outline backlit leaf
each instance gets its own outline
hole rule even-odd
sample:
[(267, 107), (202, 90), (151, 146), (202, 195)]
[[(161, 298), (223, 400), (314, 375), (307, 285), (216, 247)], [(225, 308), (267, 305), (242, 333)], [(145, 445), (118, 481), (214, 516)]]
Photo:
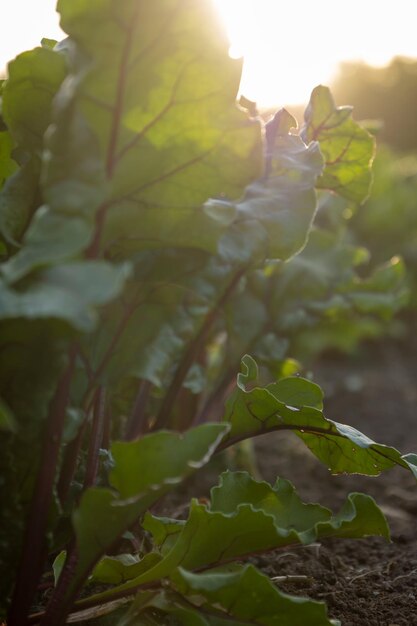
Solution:
[(372, 178), (371, 171), (375, 142), (374, 138), (351, 117), (352, 108), (347, 106), (341, 107), (336, 107), (329, 89), (323, 86), (318, 86), (313, 90), (310, 101), (305, 113), (305, 124), (302, 131), (302, 136), (306, 142), (318, 141), (325, 161), (325, 170), (318, 182), (318, 188), (329, 189), (350, 200), (361, 203), (366, 199), (369, 193)]
[(292, 430), (329, 469), (333, 473), (358, 473), (370, 475), (379, 475), (382, 471), (398, 465), (415, 472), (413, 462), (409, 463), (395, 448), (376, 443), (351, 426), (341, 424), (325, 418), (321, 410), (305, 403), (305, 398), (315, 393), (313, 385), (310, 381), (297, 377), (292, 380), (293, 392), (291, 396), (291, 404), (287, 403), (286, 393), (280, 398), (279, 383), (272, 383), (264, 387), (256, 387), (246, 391), (246, 385), (250, 380), (252, 388), (256, 380), (256, 370), (253, 359), (247, 355), (242, 360), (242, 376), (238, 377), (238, 386), (227, 402), (224, 421), (232, 426), (222, 446), (259, 434), (277, 430)]
[[(104, 241), (135, 241), (138, 248), (151, 245), (194, 245), (215, 250), (216, 239), (224, 226), (223, 221), (209, 216), (201, 206), (210, 197), (238, 197), (246, 184), (262, 173), (262, 146), (259, 120), (251, 120), (235, 102), (241, 71), (241, 61), (227, 58), (228, 41), (210, 2), (164, 0), (156, 5), (148, 2), (125, 0), (117, 8), (106, 2), (59, 0), (58, 5), (63, 29), (70, 35), (69, 50), (75, 41), (87, 58), (70, 54), (72, 83), (66, 83), (57, 104), (57, 116), (67, 116), (67, 127), (74, 131), (66, 139), (68, 146), (81, 131), (77, 126), (82, 115), (99, 142), (96, 158), (101, 160), (108, 185), (105, 213)], [(55, 163), (50, 163), (45, 180), (47, 197), (57, 198), (61, 182)], [(55, 142), (52, 151), (65, 149), (65, 144)]]

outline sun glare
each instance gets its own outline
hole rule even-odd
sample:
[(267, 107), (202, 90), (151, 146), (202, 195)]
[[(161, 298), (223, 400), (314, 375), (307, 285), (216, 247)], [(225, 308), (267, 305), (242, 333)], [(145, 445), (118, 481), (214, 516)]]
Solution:
[(336, 12), (334, 0), (300, 0), (294, 4), (277, 0), (214, 0), (231, 40), (231, 56), (243, 56), (245, 60), (241, 88), (242, 93), (262, 106), (303, 103), (307, 101), (311, 90), (319, 83), (329, 83), (343, 60), (360, 60), (377, 65), (385, 65), (395, 55), (417, 57), (417, 41), (412, 17), (414, 0), (397, 0), (394, 8), (391, 3), (382, 3), (378, 0), (350, 0), (347, 6), (340, 5)]

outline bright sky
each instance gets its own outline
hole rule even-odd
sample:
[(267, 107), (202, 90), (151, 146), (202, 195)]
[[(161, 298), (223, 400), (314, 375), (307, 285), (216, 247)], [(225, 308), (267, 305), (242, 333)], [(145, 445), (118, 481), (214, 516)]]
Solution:
[[(286, 0), (213, 0), (223, 15), (232, 44), (232, 52), (237, 56), (243, 54), (245, 58), (244, 72), (241, 89), (242, 93), (262, 106), (307, 103), (312, 88), (320, 83), (328, 84), (341, 60), (355, 59), (378, 65), (386, 64), (392, 56), (401, 55), (417, 58), (417, 42), (415, 16), (416, 0), (350, 0), (344, 3), (333, 0), (300, 0), (293, 2)], [(0, 38), (0, 71), (8, 61), (21, 51), (38, 45), (42, 37), (61, 38), (55, 6), (57, 0), (9, 0), (6, 10), (2, 12), (2, 30)]]

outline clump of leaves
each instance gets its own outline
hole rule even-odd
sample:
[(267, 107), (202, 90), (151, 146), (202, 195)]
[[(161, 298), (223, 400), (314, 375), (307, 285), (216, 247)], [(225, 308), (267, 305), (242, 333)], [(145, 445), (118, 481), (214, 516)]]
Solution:
[[(374, 147), (372, 138), (352, 121), (349, 108), (336, 108), (327, 88), (314, 89), (301, 135), (296, 132), (296, 121), (282, 109), (265, 126), (247, 101), (235, 102), (242, 62), (228, 58), (228, 44), (209, 0), (98, 2), (59, 0), (58, 7), (67, 39), (56, 46), (50, 41), (12, 61), (2, 91), (1, 171), (0, 224), (2, 238), (0, 356), (1, 385), (0, 424), (5, 453), (1, 459), (2, 511), (2, 605), (10, 626), (32, 623), (60, 626), (74, 610), (80, 619), (117, 610), (119, 624), (151, 624), (173, 619), (182, 624), (279, 623), (330, 624), (324, 604), (285, 595), (254, 567), (235, 564), (249, 554), (296, 543), (305, 544), (323, 536), (359, 537), (373, 534), (389, 537), (386, 521), (370, 497), (351, 493), (339, 513), (301, 502), (292, 485), (281, 478), (272, 486), (241, 473), (224, 473), (208, 504), (193, 500), (186, 521), (154, 517), (151, 507), (219, 452), (243, 440), (272, 430), (292, 430), (331, 471), (376, 474), (397, 464), (416, 474), (416, 457), (376, 443), (355, 430), (324, 418), (320, 389), (310, 381), (286, 375), (295, 371), (285, 357), (291, 344), (291, 317), (300, 302), (310, 328), (328, 312), (381, 314), (379, 280), (360, 281), (353, 269), (361, 253), (347, 247), (337, 251), (332, 240), (317, 231), (302, 256), (317, 208), (316, 188), (329, 188), (350, 199), (361, 201), (367, 195)], [(48, 563), (53, 561), (55, 588), (47, 607), (37, 607), (37, 590)], [(230, 386), (245, 352), (253, 353), (276, 381), (265, 386), (257, 380), (257, 365), (251, 356), (244, 356), (236, 387), (230, 396)], [(123, 553), (123, 540), (136, 532), (134, 554)], [(382, 315), (395, 311), (395, 297), (383, 299)], [(97, 583), (112, 586), (97, 595)]]

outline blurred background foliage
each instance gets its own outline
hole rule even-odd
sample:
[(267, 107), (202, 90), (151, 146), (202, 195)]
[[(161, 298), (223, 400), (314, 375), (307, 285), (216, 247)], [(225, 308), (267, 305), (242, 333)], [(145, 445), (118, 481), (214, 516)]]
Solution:
[[(410, 293), (408, 313), (412, 310), (414, 321), (417, 310), (417, 60), (397, 57), (387, 66), (380, 68), (357, 62), (347, 62), (342, 64), (332, 87), (337, 103), (350, 103), (354, 108), (354, 117), (358, 120), (363, 120), (368, 129), (373, 129), (377, 138), (377, 154), (374, 164), (374, 181), (371, 195), (363, 207), (353, 212), (348, 226), (351, 238), (358, 244), (370, 249), (372, 263), (379, 263), (399, 254), (404, 260), (407, 268)], [(344, 215), (350, 217), (349, 211)]]
[[(394, 257), (401, 257), (405, 263), (408, 300), (400, 315), (377, 330), (368, 328), (364, 335), (372, 336), (391, 335), (411, 340), (417, 313), (417, 60), (396, 56), (387, 67), (374, 67), (363, 62), (351, 61), (340, 64), (339, 72), (331, 86), (337, 106), (348, 104), (353, 106), (353, 117), (376, 136), (377, 146), (373, 169), (373, 184), (369, 198), (360, 207), (329, 194), (323, 195), (316, 224), (335, 233), (346, 243), (367, 249), (370, 253), (368, 262), (361, 266), (360, 271), (364, 276), (382, 263), (387, 262)], [(288, 106), (291, 112), (302, 126), (303, 122), (303, 108)]]

